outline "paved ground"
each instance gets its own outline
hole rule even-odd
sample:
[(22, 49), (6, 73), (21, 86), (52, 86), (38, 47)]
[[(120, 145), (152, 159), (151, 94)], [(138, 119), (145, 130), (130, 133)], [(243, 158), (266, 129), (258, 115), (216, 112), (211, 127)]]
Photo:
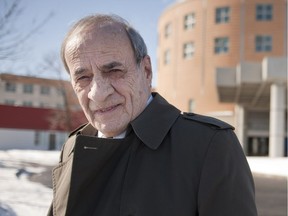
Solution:
[(258, 216), (287, 216), (287, 178), (283, 177), (274, 177), (265, 175), (255, 174), (254, 175), (255, 184), (256, 192), (256, 202), (258, 210)]

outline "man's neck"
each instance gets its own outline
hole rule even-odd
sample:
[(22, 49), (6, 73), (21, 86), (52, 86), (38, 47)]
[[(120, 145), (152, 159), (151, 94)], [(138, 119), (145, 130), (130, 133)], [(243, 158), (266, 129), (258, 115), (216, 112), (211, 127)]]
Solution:
[[(117, 139), (121, 139), (125, 138), (126, 133), (126, 129), (125, 131), (116, 136), (110, 138)], [(99, 130), (97, 136), (100, 138), (109, 138), (107, 137), (100, 131)]]

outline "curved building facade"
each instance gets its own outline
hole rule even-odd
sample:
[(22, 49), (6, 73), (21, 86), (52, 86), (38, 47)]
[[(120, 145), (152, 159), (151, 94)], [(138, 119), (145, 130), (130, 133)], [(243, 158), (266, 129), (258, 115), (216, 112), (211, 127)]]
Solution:
[[(171, 103), (183, 111), (195, 112), (216, 117), (228, 122), (236, 127), (236, 132), (247, 155), (263, 155), (280, 156), (287, 155), (288, 150), (287, 127), (287, 88), (287, 0), (183, 0), (177, 1), (161, 13), (158, 24), (158, 73), (156, 89)], [(276, 109), (279, 114), (274, 114)]]
[(242, 62), (261, 62), (265, 56), (285, 56), (287, 49), (286, 17), (287, 13), (286, 0), (188, 0), (181, 1), (177, 1), (163, 12), (159, 19), (158, 28), (158, 67), (157, 90), (162, 94), (173, 104), (184, 111), (189, 111), (216, 116), (234, 111), (234, 103), (220, 103), (217, 95), (215, 70), (219, 67), (235, 67)]

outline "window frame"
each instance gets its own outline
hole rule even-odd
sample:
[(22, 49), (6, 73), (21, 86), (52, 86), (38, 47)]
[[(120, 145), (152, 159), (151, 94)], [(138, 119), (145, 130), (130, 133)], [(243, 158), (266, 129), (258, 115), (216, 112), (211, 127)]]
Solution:
[(193, 113), (195, 110), (195, 100), (190, 98), (188, 102), (188, 111), (189, 113)]
[(194, 42), (190, 41), (191, 42), (187, 42), (183, 44), (183, 58), (186, 59), (190, 59), (194, 56), (195, 52), (195, 46)]
[(31, 101), (23, 101), (22, 103), (23, 107), (33, 107), (33, 102)]
[[(195, 28), (196, 22), (196, 16), (194, 12), (190, 12), (192, 13), (187, 13), (184, 17), (184, 30), (189, 30)], [(190, 17), (192, 18), (189, 18)]]
[(169, 65), (171, 62), (171, 50), (170, 49), (166, 49), (164, 52), (164, 65)]
[(260, 52), (271, 52), (273, 48), (273, 39), (271, 35), (256, 35), (255, 38), (255, 52), (259, 53)]
[(220, 24), (229, 23), (230, 19), (231, 11), (230, 12), (230, 8), (229, 6), (226, 6), (222, 7), (217, 7), (215, 11), (215, 22), (216, 24)]
[(51, 90), (50, 86), (44, 86), (44, 85), (40, 87), (40, 91), (41, 95), (50, 95), (51, 91)]
[(33, 84), (23, 84), (23, 93), (28, 94), (32, 94), (34, 90), (34, 88)]
[(263, 3), (261, 4), (256, 4), (255, 9), (255, 19), (258, 21), (272, 21), (273, 17), (273, 4), (267, 3)]
[(164, 36), (165, 38), (169, 38), (172, 34), (172, 23), (170, 22), (166, 24), (164, 28)]
[(5, 85), (5, 91), (8, 92), (16, 92), (16, 87), (17, 89), (16, 84), (17, 83), (11, 82), (6, 82)]
[(4, 103), (5, 105), (14, 106), (16, 103), (16, 101), (12, 99), (5, 99)]
[(225, 54), (229, 52), (229, 37), (217, 37), (215, 38), (214, 39), (214, 53), (217, 54)]

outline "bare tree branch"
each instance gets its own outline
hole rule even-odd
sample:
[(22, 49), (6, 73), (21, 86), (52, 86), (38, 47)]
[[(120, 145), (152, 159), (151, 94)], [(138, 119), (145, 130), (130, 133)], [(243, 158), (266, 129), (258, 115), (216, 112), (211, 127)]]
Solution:
[(21, 4), (21, 0), (0, 0), (0, 7), (3, 11), (0, 11), (0, 61), (3, 60), (15, 59), (15, 57), (19, 57), (23, 50), (23, 45), (35, 34), (55, 15), (51, 12), (44, 18), (29, 29), (25, 33), (16, 31), (14, 28), (15, 24), (21, 17), (22, 13), (24, 10)]
[(60, 124), (69, 131), (73, 130), (72, 129), (72, 121), (71, 117), (72, 113), (71, 104), (68, 102), (71, 101), (71, 96), (72, 95), (67, 92), (67, 86), (64, 84), (66, 83), (63, 79), (62, 74), (64, 73), (64, 69), (63, 65), (60, 61), (60, 56), (55, 53), (51, 53), (49, 54), (48, 54), (43, 58), (44, 60), (43, 64), (39, 67), (45, 72), (51, 72), (51, 71), (55, 72), (58, 78), (59, 88), (61, 92), (63, 99), (63, 112), (57, 112), (53, 113), (53, 114), (49, 120), (51, 124), (51, 127), (55, 127), (55, 124), (58, 125)]

